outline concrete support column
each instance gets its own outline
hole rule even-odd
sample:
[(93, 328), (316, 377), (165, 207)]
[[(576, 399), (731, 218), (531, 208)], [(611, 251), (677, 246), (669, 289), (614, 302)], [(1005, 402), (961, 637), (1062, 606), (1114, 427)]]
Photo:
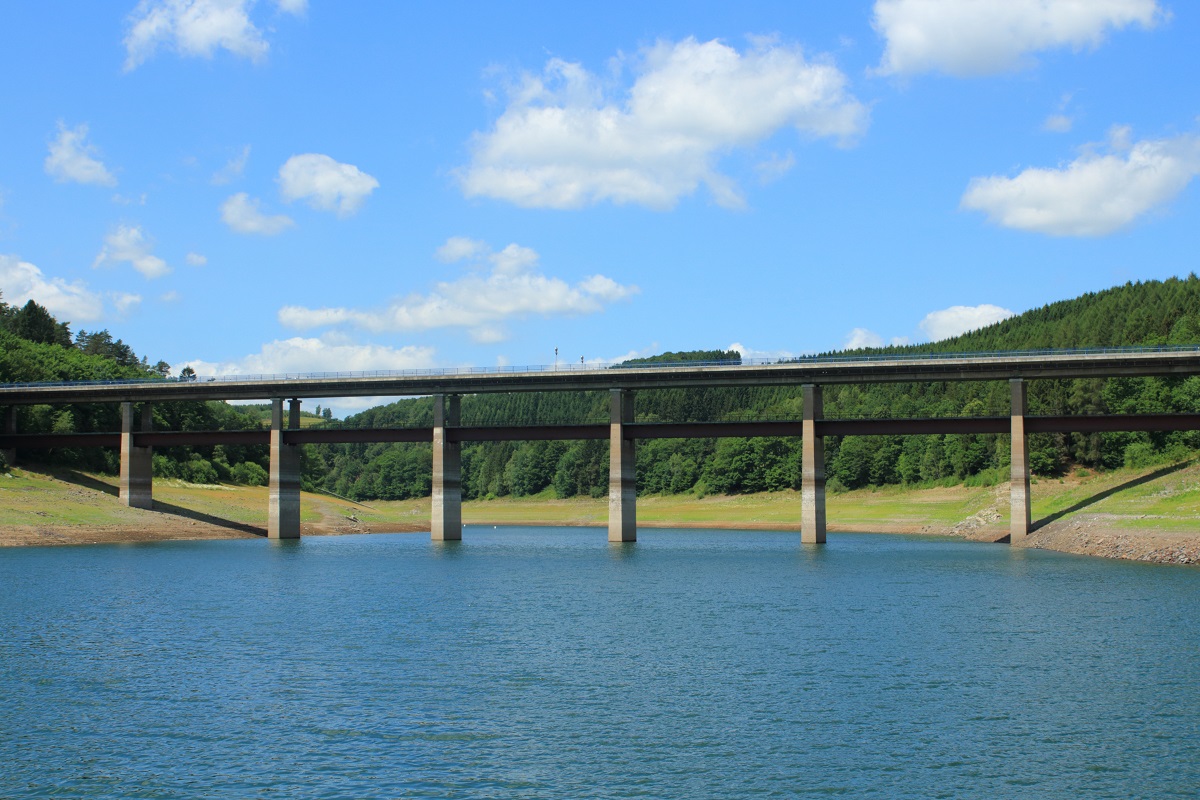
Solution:
[[(4, 417), (4, 433), (7, 435), (16, 435), (18, 431), (17, 420), (17, 406), (11, 406), (6, 411)], [(10, 466), (14, 465), (16, 460), (16, 448), (4, 448), (0, 453), (3, 457), (5, 463)]]
[(823, 418), (823, 392), (821, 386), (808, 384), (803, 386), (801, 516), (801, 542), (819, 544), (826, 542), (826, 479), (824, 459), (824, 437), (816, 434), (816, 422)]
[[(275, 398), (271, 400), (272, 416), (270, 440), (268, 539), (300, 539), (300, 451), (298, 446), (284, 443), (285, 424), (282, 398)], [(299, 428), (300, 402), (297, 398), (289, 401), (286, 429), (293, 430)]]
[(139, 447), (134, 445), (135, 424), (138, 431), (149, 431), (152, 427), (152, 407), (148, 402), (142, 405), (140, 418), (135, 422), (134, 403), (125, 401), (121, 405), (122, 427), (120, 449), (119, 501), (129, 507), (148, 509), (153, 508), (152, 487), (152, 447)]
[(634, 441), (626, 436), (625, 424), (634, 422), (634, 397), (632, 391), (613, 388), (610, 392), (610, 464), (608, 542), (636, 542), (636, 466)]
[(450, 440), (448, 430), (460, 424), (460, 397), (456, 395), (438, 395), (433, 396), (434, 413), (433, 434), (433, 458), (431, 536), (432, 541), (460, 541), (462, 537), (461, 498), (461, 446), (459, 442)]
[(1022, 379), (1011, 379), (1011, 494), (1010, 543), (1016, 543), (1025, 539), (1032, 529), (1032, 521), (1030, 497), (1030, 477), (1028, 443), (1025, 427), (1025, 418), (1027, 411), (1027, 383)]

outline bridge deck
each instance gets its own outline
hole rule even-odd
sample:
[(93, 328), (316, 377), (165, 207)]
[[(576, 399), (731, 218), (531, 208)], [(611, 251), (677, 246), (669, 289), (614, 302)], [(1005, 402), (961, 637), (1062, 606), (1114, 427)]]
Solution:
[(1200, 374), (1200, 348), (1076, 351), (907, 357), (875, 356), (860, 358), (807, 358), (785, 363), (729, 365), (719, 364), (690, 364), (595, 368), (522, 368), (515, 370), (446, 369), (393, 373), (298, 375), (242, 377), (231, 376), (193, 381), (163, 381), (0, 385), (0, 406), (37, 403), (134, 402), (185, 400), (261, 400), (275, 397), (312, 398), (372, 396), (385, 397), (537, 391), (592, 391), (740, 386), (990, 380), (1187, 375)]
[[(1010, 433), (1010, 417), (972, 417), (966, 418), (898, 419), (824, 419), (815, 421), (817, 436), (848, 436)], [(1026, 433), (1200, 430), (1200, 414), (1155, 414), (1151, 415), (1114, 415), (1099, 417), (1065, 416), (1025, 417)], [(751, 422), (634, 423), (625, 424), (626, 438), (638, 440), (682, 438), (769, 437), (801, 437), (802, 421), (759, 421)], [(447, 428), (447, 438), (454, 442), (562, 440), (604, 440), (610, 437), (610, 424), (598, 424), (523, 426), (471, 426)], [(358, 428), (298, 429), (281, 431), (285, 445), (324, 443), (432, 442), (433, 427), (409, 428)], [(233, 445), (267, 445), (271, 434), (267, 430), (244, 431), (133, 432), (134, 446), (151, 447)], [(120, 433), (0, 434), (0, 448), (119, 447)]]

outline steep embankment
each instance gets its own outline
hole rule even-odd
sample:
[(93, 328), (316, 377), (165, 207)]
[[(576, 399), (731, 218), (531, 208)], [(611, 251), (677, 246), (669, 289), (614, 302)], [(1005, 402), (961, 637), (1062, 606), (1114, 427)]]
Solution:
[[(17, 470), (0, 478), (0, 546), (256, 537), (265, 535), (267, 498), (265, 487), (207, 486), (160, 480), (155, 486), (156, 510), (127, 509), (116, 502), (116, 479), (71, 471), (52, 473)], [(1152, 468), (1095, 474), (1081, 471), (1060, 479), (1040, 480), (1033, 485), (1035, 530), (1027, 546), (1088, 555), (1170, 563), (1200, 563), (1200, 463), (1190, 461)], [(889, 488), (831, 494), (828, 506), (829, 530), (954, 536), (979, 541), (1003, 541), (1008, 527), (1007, 484), (990, 487)], [(798, 492), (785, 491), (740, 496), (655, 496), (638, 499), (638, 518), (642, 527), (703, 527), (796, 530), (799, 504)], [(302, 533), (308, 535), (428, 530), (429, 498), (357, 504), (322, 495), (303, 494)], [(526, 524), (603, 526), (607, 517), (606, 499), (538, 497), (473, 501), (463, 505), (466, 525)]]

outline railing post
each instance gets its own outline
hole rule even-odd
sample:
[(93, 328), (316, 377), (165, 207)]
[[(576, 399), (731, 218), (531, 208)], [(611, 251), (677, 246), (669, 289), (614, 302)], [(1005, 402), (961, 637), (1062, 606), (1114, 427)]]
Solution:
[(433, 426), (433, 437), (431, 531), (431, 541), (462, 541), (461, 501), (461, 443), (449, 439), (448, 430), (460, 424), (460, 396), (435, 394), (433, 398), (434, 421)]
[(634, 398), (632, 390), (612, 389), (610, 393), (610, 462), (608, 542), (636, 542), (636, 454), (634, 441), (626, 436), (625, 424), (634, 422)]
[[(300, 451), (298, 446), (284, 443), (283, 398), (272, 398), (271, 403), (272, 418), (270, 434), (270, 459), (269, 482), (268, 539), (298, 539), (300, 535)], [(292, 399), (289, 403), (289, 411), (286, 426), (289, 430), (299, 428), (300, 399)]]
[[(4, 424), (4, 431), (6, 435), (16, 435), (18, 431), (17, 406), (10, 406), (5, 413)], [(0, 449), (0, 455), (2, 455), (5, 463), (10, 467), (14, 465), (16, 460), (16, 451), (15, 447)]]
[(1022, 379), (1010, 379), (1011, 397), (1011, 436), (1010, 543), (1016, 543), (1025, 539), (1032, 529), (1032, 516), (1030, 498), (1030, 479), (1028, 442), (1025, 426), (1025, 418), (1027, 411), (1027, 383)]
[(823, 417), (823, 397), (822, 386), (807, 384), (803, 386), (801, 512), (801, 543), (821, 544), (826, 542), (826, 484), (823, 436), (817, 436), (815, 423)]
[[(153, 508), (152, 484), (153, 456), (152, 448), (135, 446), (135, 427), (134, 406), (133, 402), (122, 402), (121, 407), (122, 430), (121, 434), (120, 457), (119, 499), (122, 504), (136, 508), (149, 509)], [(149, 431), (152, 427), (152, 406), (148, 403), (143, 403), (138, 427), (139, 431)]]

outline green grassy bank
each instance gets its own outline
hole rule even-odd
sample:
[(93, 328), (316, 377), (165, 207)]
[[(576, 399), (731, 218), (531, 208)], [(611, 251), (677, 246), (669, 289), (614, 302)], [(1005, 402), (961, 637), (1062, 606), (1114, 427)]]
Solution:
[[(107, 529), (201, 523), (245, 529), (266, 526), (267, 494), (265, 487), (205, 486), (165, 480), (154, 482), (155, 514), (123, 507), (116, 500), (117, 478), (70, 471), (56, 473), (17, 469), (0, 477), (0, 527), (73, 530), (98, 526)], [(1033, 486), (1034, 525), (1063, 525), (1085, 519), (1110, 531), (1200, 532), (1200, 466), (1195, 459), (1140, 469), (1122, 469), (1104, 473), (1080, 471), (1060, 479), (1038, 479)], [(894, 487), (829, 494), (828, 519), (831, 530), (949, 533), (996, 539), (1008, 530), (1008, 484), (989, 486)], [(799, 518), (799, 493), (788, 491), (748, 495), (698, 497), (687, 495), (641, 497), (638, 501), (638, 523), (648, 526), (795, 528)], [(302, 499), (302, 523), (331, 533), (350, 525), (366, 530), (428, 530), (429, 499), (361, 504), (307, 492)], [(607, 499), (561, 499), (545, 496), (464, 502), (463, 517), (467, 525), (499, 524), (604, 525), (607, 519)]]

